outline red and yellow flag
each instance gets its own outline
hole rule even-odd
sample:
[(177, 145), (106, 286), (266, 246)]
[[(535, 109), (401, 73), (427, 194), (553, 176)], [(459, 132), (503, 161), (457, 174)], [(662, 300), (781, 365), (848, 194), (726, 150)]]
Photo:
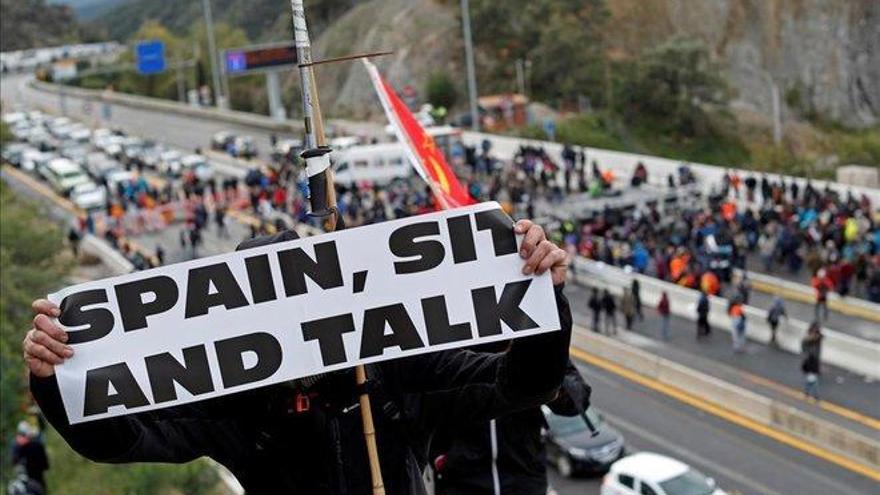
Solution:
[(376, 67), (369, 60), (363, 59), (381, 103), (398, 139), (404, 146), (411, 163), (417, 172), (430, 186), (442, 208), (451, 208), (476, 203), (458, 180), (441, 151), (436, 145), (432, 137), (425, 131), (390, 85), (379, 73)]

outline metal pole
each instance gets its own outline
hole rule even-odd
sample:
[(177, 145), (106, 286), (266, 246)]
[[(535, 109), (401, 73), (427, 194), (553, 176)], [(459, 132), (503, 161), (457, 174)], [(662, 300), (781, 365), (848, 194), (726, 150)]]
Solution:
[(226, 109), (225, 97), (222, 93), (217, 56), (216, 44), (214, 34), (214, 29), (210, 0), (202, 0), (204, 14), (206, 26), (209, 53), (208, 55), (212, 74), (213, 92), (213, 97), (215, 101), (215, 105), (219, 108)]
[(480, 126), (477, 99), (477, 89), (475, 75), (473, 48), (471, 32), (469, 8), (469, 0), (461, 0), (462, 20), (462, 24), (465, 47), (468, 89), (470, 104), (471, 126), (474, 131), (479, 131)]
[(266, 73), (267, 92), (270, 115), (275, 121), (283, 122), (286, 118), (286, 112), (281, 97), (280, 79), (277, 71), (270, 71)]
[[(311, 65), (310, 41), (304, 11), (303, 0), (291, 0), (294, 35), (302, 87), (303, 115), (306, 134), (306, 150), (302, 155), (305, 159), (311, 193), (310, 201), (313, 209), (326, 214), (325, 228), (330, 232), (336, 229), (338, 220), (337, 216), (335, 190), (332, 169), (328, 155), (329, 149), (325, 147), (325, 137), (314, 75)], [(372, 483), (372, 491), (374, 495), (385, 495), (370, 399), (365, 386), (367, 379), (365, 367), (360, 365), (355, 368), (355, 379), (360, 390), (359, 403)], [(323, 184), (324, 191), (315, 191), (315, 188)], [(313, 177), (310, 169), (317, 171)], [(322, 201), (326, 204), (318, 204)]]
[(526, 95), (525, 85), (524, 62), (523, 58), (518, 58), (515, 65), (518, 90), (519, 94)]
[(178, 62), (176, 69), (176, 80), (177, 84), (178, 98), (180, 102), (186, 102), (185, 93), (185, 86), (183, 76), (183, 62)]
[(778, 86), (768, 74), (767, 77), (770, 87), (772, 103), (773, 121), (773, 139), (776, 146), (780, 145), (782, 140), (782, 133), (781, 110), (779, 90)]

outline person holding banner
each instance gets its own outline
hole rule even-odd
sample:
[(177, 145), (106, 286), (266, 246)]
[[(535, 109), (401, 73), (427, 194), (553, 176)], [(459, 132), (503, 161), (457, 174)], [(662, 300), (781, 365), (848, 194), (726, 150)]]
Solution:
[[(63, 315), (59, 306), (42, 299), (33, 302), (36, 317), (23, 342), (25, 363), (30, 371), (30, 390), (50, 423), (77, 452), (93, 461), (109, 463), (150, 462), (184, 463), (206, 455), (230, 469), (249, 494), (303, 493), (312, 494), (362, 494), (371, 492), (371, 478), (358, 402), (362, 389), (356, 386), (352, 367), (159, 409), (72, 422), (58, 385), (62, 380), (55, 368), (73, 356), (77, 342), (65, 330), (53, 320)], [(569, 305), (562, 291), (568, 264), (566, 253), (546, 239), (543, 229), (530, 221), (521, 219), (512, 229), (521, 236), (521, 245), (510, 254), (522, 258), (524, 276), (550, 274), (560, 329), (518, 338), (502, 353), (475, 352), (447, 346), (440, 350), (367, 364), (368, 388), (372, 401), (381, 468), (387, 494), (424, 494), (422, 477), (433, 432), (455, 425), (488, 420), (547, 403), (557, 395), (566, 369), (572, 322)], [(239, 246), (240, 250), (262, 249), (298, 238), (294, 231), (285, 231), (273, 236), (252, 239)], [(494, 311), (505, 312), (503, 294)], [(462, 325), (446, 323), (449, 334)], [(173, 266), (158, 269), (153, 273), (169, 273)], [(169, 394), (182, 384), (169, 382)], [(450, 286), (438, 289), (439, 294), (455, 290)], [(165, 374), (181, 371), (159, 369)]]

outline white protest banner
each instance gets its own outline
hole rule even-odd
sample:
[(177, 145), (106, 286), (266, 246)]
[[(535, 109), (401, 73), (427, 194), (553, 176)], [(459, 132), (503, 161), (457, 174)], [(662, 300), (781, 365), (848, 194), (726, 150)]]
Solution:
[(58, 322), (68, 330), (75, 355), (55, 370), (68, 420), (74, 423), (169, 407), (362, 364), (557, 330), (560, 326), (550, 276), (525, 276), (511, 221), (494, 201), (475, 205), (224, 254), (69, 287), (48, 297), (63, 308)]

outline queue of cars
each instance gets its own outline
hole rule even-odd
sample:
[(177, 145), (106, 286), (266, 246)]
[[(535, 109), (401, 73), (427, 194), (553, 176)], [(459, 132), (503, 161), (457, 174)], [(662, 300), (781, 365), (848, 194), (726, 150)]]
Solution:
[(117, 191), (121, 184), (137, 180), (137, 174), (131, 170), (154, 170), (174, 179), (188, 173), (203, 181), (213, 179), (213, 167), (200, 155), (188, 155), (151, 141), (128, 135), (120, 131), (103, 128), (93, 130), (66, 117), (52, 117), (40, 111), (6, 113), (1, 118), (9, 127), (16, 141), (5, 146), (2, 151), (2, 160), (44, 180), (59, 194), (69, 198), (75, 205), (85, 210), (101, 209), (107, 205), (108, 191)]
[(620, 432), (605, 421), (601, 413), (590, 407), (584, 413), (574, 416), (563, 416), (555, 414), (546, 406), (541, 406), (546, 426), (541, 432), (546, 447), (547, 461), (563, 477), (604, 474), (600, 495), (725, 495), (713, 479), (682, 462), (656, 453), (638, 452), (628, 456), (624, 438)]

